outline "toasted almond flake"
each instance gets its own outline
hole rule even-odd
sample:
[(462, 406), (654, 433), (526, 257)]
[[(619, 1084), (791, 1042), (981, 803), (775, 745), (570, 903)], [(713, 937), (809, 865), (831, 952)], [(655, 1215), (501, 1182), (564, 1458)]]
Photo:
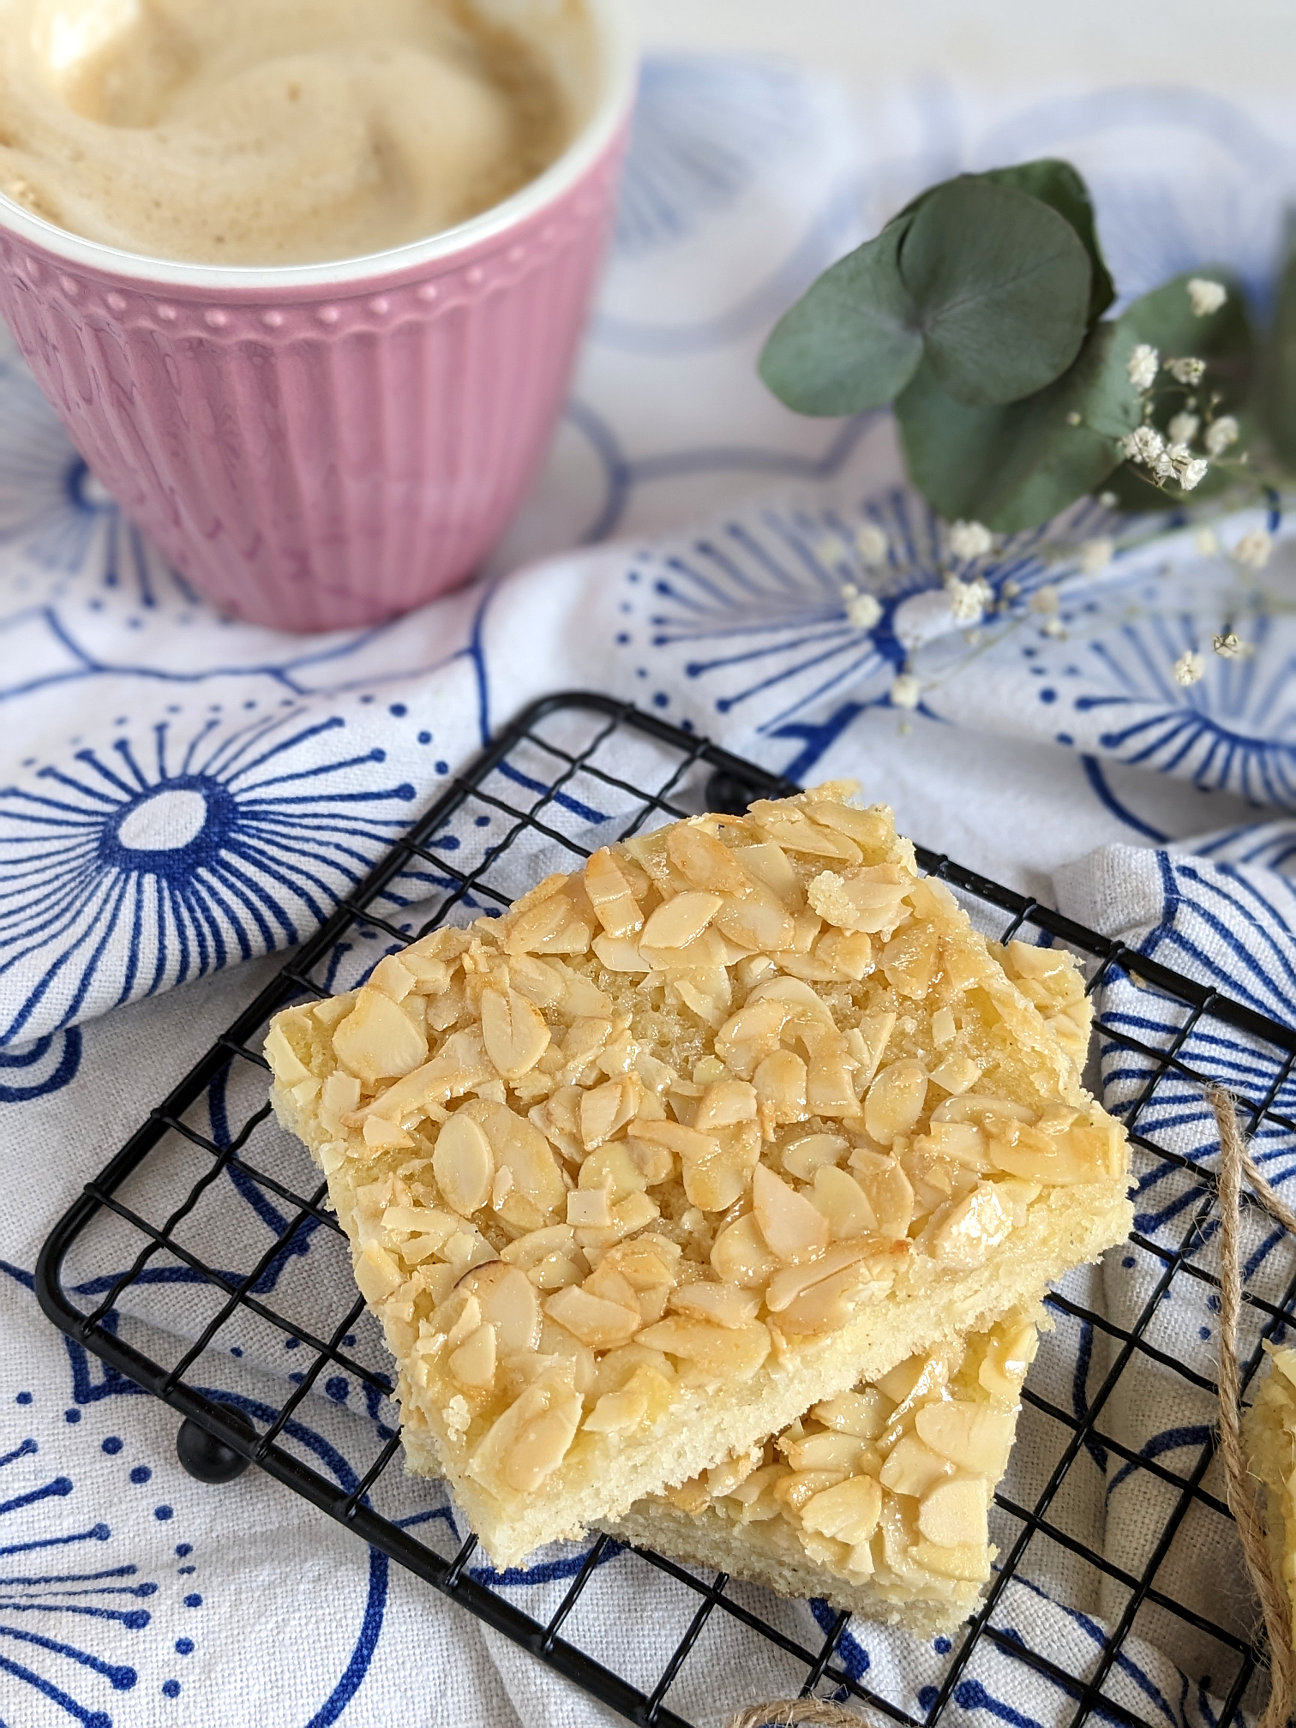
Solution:
[(813, 1182), (818, 1171), (826, 1166), (837, 1164), (850, 1151), (850, 1142), (838, 1134), (809, 1134), (795, 1140), (785, 1146), (782, 1153), (783, 1167), (789, 1175), (805, 1182)]
[(377, 1149), (390, 1149), (410, 1147), (414, 1145), (413, 1138), (396, 1125), (378, 1117), (370, 1117), (364, 1122), (363, 1135), (366, 1146)]
[(921, 1440), (935, 1452), (963, 1471), (997, 1481), (1006, 1468), (1015, 1428), (1015, 1412), (965, 1400), (953, 1400), (922, 1406), (915, 1414), (915, 1430)]
[(751, 808), (751, 816), (767, 837), (785, 850), (816, 857), (824, 857), (855, 865), (861, 863), (862, 855), (858, 846), (848, 837), (832, 831), (812, 821), (800, 809), (759, 800)]
[(707, 818), (698, 821), (674, 824), (667, 832), (666, 849), (669, 860), (681, 873), (692, 888), (718, 894), (743, 894), (750, 886), (747, 876), (729, 848), (703, 826)]
[(847, 1434), (832, 1432), (821, 1432), (797, 1436), (791, 1431), (776, 1443), (778, 1448), (794, 1471), (819, 1470), (847, 1473), (855, 1471), (864, 1448), (859, 1440)]
[(746, 1289), (763, 1288), (780, 1265), (767, 1246), (752, 1214), (747, 1214), (722, 1228), (711, 1249), (710, 1262), (721, 1279), (727, 1283)]
[(643, 931), (642, 946), (646, 948), (676, 950), (693, 943), (701, 936), (721, 906), (721, 895), (687, 890), (665, 901), (649, 917)]
[(618, 860), (607, 847), (593, 853), (587, 864), (584, 875), (585, 889), (597, 917), (605, 932), (615, 938), (631, 936), (642, 929), (644, 921), (642, 910), (631, 885)]
[(593, 1409), (584, 1421), (584, 1428), (592, 1433), (615, 1434), (630, 1432), (640, 1427), (648, 1413), (648, 1396), (644, 1390), (638, 1388), (603, 1394), (596, 1402)]
[(871, 1476), (859, 1476), (815, 1494), (802, 1508), (801, 1519), (806, 1528), (854, 1546), (868, 1541), (877, 1527), (881, 1512), (882, 1496), (880, 1484)]
[(767, 890), (757, 887), (750, 890), (745, 899), (729, 897), (724, 900), (717, 916), (717, 927), (723, 935), (742, 948), (759, 952), (774, 952), (792, 945), (795, 933), (794, 919), (780, 900)]
[(368, 983), (398, 1003), (402, 1002), (415, 987), (416, 981), (415, 975), (403, 962), (402, 958), (395, 955), (388, 955), (378, 962), (370, 974)]
[(463, 1387), (474, 1390), (487, 1390), (494, 1381), (497, 1363), (497, 1344), (495, 1328), (487, 1322), (478, 1326), (449, 1356), (447, 1366), (452, 1377)]
[(919, 1507), (918, 1526), (924, 1537), (939, 1547), (951, 1549), (967, 1546), (983, 1551), (988, 1540), (986, 1483), (979, 1479), (956, 1479), (935, 1485), (925, 1494)]
[(697, 1379), (718, 1379), (729, 1382), (742, 1382), (751, 1378), (766, 1360), (770, 1347), (769, 1331), (758, 1321), (736, 1327), (723, 1327), (682, 1315), (675, 1315), (644, 1329), (638, 1341), (674, 1357), (697, 1373), (683, 1375), (688, 1384)]
[(551, 1146), (534, 1125), (502, 1104), (477, 1099), (461, 1107), (457, 1114), (467, 1114), (482, 1127), (493, 1153), (497, 1168), (508, 1168), (514, 1183), (498, 1214), (506, 1222), (523, 1231), (535, 1230), (555, 1221), (559, 1208), (564, 1207), (566, 1190)]
[(612, 1223), (611, 1204), (608, 1189), (600, 1187), (591, 1187), (570, 1191), (567, 1195), (567, 1222), (576, 1228), (587, 1227), (606, 1228)]
[(480, 1008), (483, 1037), (487, 1054), (498, 1072), (506, 1079), (514, 1080), (529, 1072), (548, 1048), (551, 1034), (542, 1014), (526, 997), (510, 986), (506, 991), (488, 987), (482, 991)]
[(749, 1082), (728, 1079), (713, 1082), (707, 1088), (699, 1102), (694, 1124), (697, 1130), (704, 1132), (755, 1119), (757, 1110), (757, 1092)]
[(542, 1378), (524, 1391), (497, 1420), (472, 1455), (467, 1467), (469, 1475), (493, 1492), (518, 1495), (532, 1494), (562, 1464), (578, 1429), (582, 1412), (581, 1398), (561, 1383)]
[(426, 1061), (428, 1048), (425, 1030), (415, 1023), (400, 1005), (376, 988), (364, 987), (358, 992), (353, 1009), (334, 1029), (332, 1037), (333, 1050), (339, 1062), (365, 1084), (372, 1085), (380, 1080), (407, 1075)]
[(890, 1146), (897, 1136), (909, 1133), (919, 1120), (924, 1108), (928, 1082), (927, 1074), (918, 1062), (905, 1058), (882, 1069), (869, 1087), (864, 1103), (864, 1121), (868, 1133), (880, 1146)]
[(758, 1164), (753, 1174), (752, 1187), (753, 1210), (762, 1236), (772, 1252), (783, 1262), (796, 1263), (820, 1255), (827, 1246), (829, 1238), (829, 1222), (810, 1200), (797, 1192), (765, 1165)]
[(871, 1203), (857, 1181), (848, 1173), (831, 1163), (817, 1170), (813, 1179), (813, 1202), (828, 1220), (831, 1240), (836, 1241), (852, 1240), (878, 1231), (878, 1219)]
[(768, 1126), (794, 1123), (804, 1120), (808, 1112), (807, 1097), (808, 1073), (805, 1061), (793, 1051), (778, 1049), (764, 1057), (757, 1066), (753, 1077), (754, 1093), (760, 1107), (762, 1123)]
[(982, 1182), (966, 1198), (954, 1205), (932, 1234), (930, 1245), (933, 1257), (949, 1264), (967, 1268), (982, 1264), (993, 1249), (1006, 1239), (1013, 1229), (1012, 1216), (993, 1184)]
[(859, 1244), (841, 1245), (829, 1248), (817, 1259), (806, 1264), (785, 1266), (770, 1277), (765, 1293), (766, 1306), (772, 1314), (782, 1313), (809, 1290), (828, 1279), (850, 1270), (860, 1268), (868, 1258), (868, 1251)]
[[(589, 949), (592, 933), (588, 924), (579, 916), (571, 898), (560, 888), (535, 904), (527, 904), (527, 898), (517, 904), (504, 921), (505, 945), (508, 953), (559, 954), (583, 954)], [(566, 878), (558, 878), (564, 886)]]
[(915, 927), (905, 929), (888, 943), (880, 958), (879, 964), (888, 981), (900, 994), (916, 1000), (924, 997), (932, 985), (940, 955), (940, 938), (935, 928), (926, 924), (919, 924)]
[(981, 1071), (979, 1064), (967, 1054), (955, 1051), (949, 1055), (931, 1071), (931, 1080), (950, 1095), (960, 1095), (968, 1091), (980, 1077)]
[(951, 1042), (957, 1035), (957, 1024), (952, 1009), (943, 1007), (936, 1010), (932, 1017), (932, 1041), (938, 1046), (943, 1046)]
[(904, 1171), (894, 1158), (858, 1150), (852, 1153), (849, 1162), (877, 1219), (877, 1234), (885, 1239), (898, 1241), (906, 1236), (914, 1214), (915, 1198), (912, 1186)]
[(724, 1327), (734, 1328), (745, 1325), (756, 1319), (760, 1308), (759, 1293), (739, 1289), (729, 1284), (705, 1281), (686, 1285), (671, 1291), (668, 1307), (677, 1312), (713, 1322)]
[(592, 1294), (582, 1287), (573, 1286), (561, 1290), (545, 1300), (545, 1312), (581, 1342), (596, 1350), (612, 1349), (630, 1342), (640, 1328), (641, 1317), (637, 1307), (631, 1309)]
[(950, 1477), (953, 1467), (949, 1461), (935, 1453), (913, 1434), (901, 1436), (892, 1447), (881, 1469), (880, 1480), (883, 1486), (896, 1493), (915, 1497), (925, 1495), (936, 1485)]
[(651, 968), (650, 961), (642, 955), (637, 941), (627, 938), (619, 938), (603, 935), (594, 937), (592, 945), (594, 953), (603, 966), (613, 973), (638, 974), (647, 973)]
[(459, 1287), (476, 1298), (483, 1320), (494, 1327), (501, 1352), (509, 1354), (536, 1349), (540, 1340), (541, 1312), (535, 1289), (523, 1271), (500, 1260), (471, 1271)]
[(433, 1152), (432, 1164), (434, 1177), (447, 1205), (462, 1216), (468, 1217), (485, 1205), (491, 1196), (495, 1170), (491, 1146), (480, 1123), (463, 1112), (455, 1112), (439, 1129)]
[(862, 1439), (873, 1441), (883, 1432), (890, 1403), (876, 1388), (869, 1386), (862, 1391), (843, 1394), (815, 1406), (811, 1413), (815, 1419), (831, 1429), (852, 1434)]
[(592, 1151), (616, 1134), (633, 1117), (641, 1102), (643, 1088), (636, 1078), (625, 1077), (582, 1092), (580, 1096), (580, 1127), (584, 1148)]

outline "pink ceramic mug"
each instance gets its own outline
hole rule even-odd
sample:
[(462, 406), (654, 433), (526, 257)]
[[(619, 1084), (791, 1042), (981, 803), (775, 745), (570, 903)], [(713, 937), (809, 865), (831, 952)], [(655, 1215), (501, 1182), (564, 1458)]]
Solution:
[(384, 620), (432, 599), (465, 579), (509, 524), (539, 466), (564, 396), (609, 227), (634, 87), (635, 58), (621, 0), (585, 0), (590, 63), (579, 131), (556, 164), (511, 199), (447, 233), (363, 259), (282, 269), (194, 266), (146, 259), (74, 237), (0, 195), (0, 307), (22, 353), (92, 471), (184, 575), (225, 613), (291, 631), (336, 629)]

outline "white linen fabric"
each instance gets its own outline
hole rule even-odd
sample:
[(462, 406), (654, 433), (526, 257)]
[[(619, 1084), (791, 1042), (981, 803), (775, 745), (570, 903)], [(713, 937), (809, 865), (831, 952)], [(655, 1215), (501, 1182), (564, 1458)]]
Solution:
[[(329, 1722), (570, 1725), (604, 1718), (587, 1699), (264, 1478), (202, 1489), (174, 1461), (175, 1417), (49, 1329), (30, 1294), (41, 1240), (88, 1179), (274, 969), (269, 954), (299, 939), (530, 696), (577, 685), (615, 691), (801, 780), (853, 773), (917, 838), (1290, 1020), (1296, 986), (1290, 872), (1296, 787), (1286, 543), (1240, 594), (1236, 569), (1172, 532), (1085, 578), (1077, 550), (1109, 526), (1097, 505), (964, 567), (901, 476), (886, 416), (839, 424), (796, 419), (764, 394), (753, 362), (772, 319), (816, 273), (933, 177), (1029, 155), (1067, 154), (1095, 186), (1105, 247), (1123, 289), (1135, 294), (1178, 270), (1225, 259), (1262, 285), (1296, 169), (1292, 133), (1190, 91), (1059, 92), (1011, 112), (931, 89), (856, 114), (837, 90), (778, 65), (681, 58), (649, 63), (615, 248), (580, 373), (544, 479), (493, 566), (474, 586), (395, 625), (320, 639), (292, 638), (215, 618), (100, 492), (10, 350), (0, 360), (0, 1126), (8, 1178), (0, 1191), (0, 1722), (11, 1728), (320, 1728)], [(1172, 1491), (1095, 1440), (1000, 1605), (995, 1625), (1089, 1674), (1128, 1594), (1084, 1561), (1086, 1549), (1139, 1576)], [(1214, 1728), (1226, 1653), (1147, 1604), (1105, 1688), (1141, 1720)], [(694, 1608), (688, 1593), (620, 1554), (566, 1632), (631, 1679), (651, 1681)], [(803, 1671), (716, 1616), (667, 1703), (700, 1722), (799, 1685)], [(1211, 1403), (1151, 1371), (1123, 1379), (1099, 1426), (1124, 1451), (1185, 1471), (1202, 1454)], [(1175, 1596), (1241, 1630), (1252, 1614), (1230, 1530), (1207, 1511), (1184, 1521), (1171, 1558)], [(1067, 1721), (1068, 1696), (988, 1642), (957, 1684), (946, 1720)], [(849, 1670), (904, 1708), (921, 1713), (948, 1666), (949, 1650), (853, 1623), (841, 1646)], [(346, 1486), (385, 1414), (339, 1375), (301, 1406), (293, 1442)], [(1060, 1311), (1030, 1384), (1064, 1410), (1081, 1411), (1112, 1360), (1111, 1340)], [(293, 1366), (282, 1339), (247, 1322), (211, 1374), (250, 1410), (279, 1402)], [(1130, 1251), (1075, 1279), (1074, 1295), (1120, 1325), (1137, 1315), (1162, 1273), (1156, 1254)], [(204, 1255), (245, 1262), (282, 1222), (231, 1185), (194, 1222)], [(344, 1313), (349, 1288), (341, 1255), (317, 1237), (268, 1272), (278, 1297)], [(1140, 1232), (1176, 1248), (1192, 1206), (1191, 1179), (1146, 1157), (1139, 1165)], [(1175, 1290), (1156, 1335), (1166, 1353), (1211, 1375), (1214, 1311)], [(1029, 1504), (1060, 1454), (1060, 1425), (1028, 1412), (1006, 1494)], [(531, 1613), (552, 1609), (580, 1561), (580, 1549), (543, 1557), (501, 1586)], [(1159, 1093), (1149, 1109), (1168, 1145), (1208, 1159), (1211, 1135), (1199, 1098)], [(971, 641), (943, 591), (948, 574), (982, 578), (1007, 607)], [(455, 1514), (430, 1487), (392, 1484), (381, 1510), (453, 1539)], [(151, 1349), (173, 1359), (211, 1314), (183, 1280)], [(1241, 1042), (1197, 1052), (1209, 1071), (1254, 1081), (1265, 1058)], [(747, 1599), (809, 1641), (833, 1616), (746, 1591)], [(1292, 1245), (1257, 1234), (1255, 1269), (1264, 1290), (1286, 1289)], [(1138, 1069), (1108, 1050), (1102, 1080), (1116, 1107), (1137, 1096)], [(1138, 1024), (1148, 1004), (1128, 981), (1105, 991), (1105, 1008)], [(1212, 658), (1209, 638), (1228, 624), (1256, 649), (1246, 660)], [(1170, 666), (1189, 647), (1207, 652), (1206, 677), (1182, 690)], [(893, 705), (894, 677), (911, 660), (921, 685), (916, 712)], [(852, 623), (842, 583), (876, 593), (878, 619)], [(1262, 520), (1282, 534), (1273, 510), (1224, 524), (1226, 547)], [(886, 562), (865, 565), (866, 525), (886, 531)], [(1280, 1183), (1296, 1168), (1278, 1141), (1261, 1149)], [(124, 1268), (109, 1262), (75, 1269), (86, 1290)], [(1058, 623), (1032, 595), (1061, 583)]]

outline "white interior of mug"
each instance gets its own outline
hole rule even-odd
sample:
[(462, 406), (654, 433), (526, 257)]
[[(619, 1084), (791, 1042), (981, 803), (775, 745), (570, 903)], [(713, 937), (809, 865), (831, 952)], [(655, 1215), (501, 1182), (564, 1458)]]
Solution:
[(504, 233), (561, 198), (605, 154), (627, 117), (634, 94), (638, 58), (625, 0), (468, 0), (485, 21), (505, 25), (523, 35), (559, 88), (573, 118), (572, 141), (546, 171), (507, 199), (463, 223), (433, 236), (377, 253), (335, 261), (283, 267), (206, 265), (156, 259), (85, 239), (46, 221), (0, 192), (0, 227), (73, 264), (158, 286), (253, 292), (288, 288), (327, 289), (372, 281), (449, 258)]

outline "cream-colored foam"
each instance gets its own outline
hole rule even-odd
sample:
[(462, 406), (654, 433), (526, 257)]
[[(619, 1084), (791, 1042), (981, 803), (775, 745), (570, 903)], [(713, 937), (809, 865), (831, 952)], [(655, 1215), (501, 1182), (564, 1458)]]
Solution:
[(511, 10), (508, 29), (465, 0), (0, 0), (0, 190), (76, 234), (134, 252), (191, 262), (280, 265), (355, 257), (435, 234), (488, 208), (530, 181), (561, 152), (579, 119), (580, 45), (589, 32), (582, 0), (542, 0)]

